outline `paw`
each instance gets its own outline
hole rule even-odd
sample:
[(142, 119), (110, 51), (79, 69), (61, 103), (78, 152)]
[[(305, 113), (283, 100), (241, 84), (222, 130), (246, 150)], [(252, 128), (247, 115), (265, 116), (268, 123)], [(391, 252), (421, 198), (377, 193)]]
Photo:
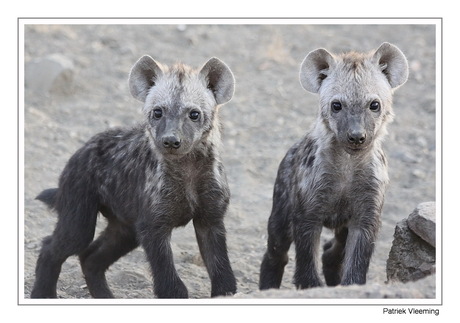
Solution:
[(188, 298), (188, 291), (186, 287), (183, 282), (180, 280), (175, 282), (175, 284), (168, 285), (166, 284), (162, 286), (155, 286), (155, 294), (157, 298)]

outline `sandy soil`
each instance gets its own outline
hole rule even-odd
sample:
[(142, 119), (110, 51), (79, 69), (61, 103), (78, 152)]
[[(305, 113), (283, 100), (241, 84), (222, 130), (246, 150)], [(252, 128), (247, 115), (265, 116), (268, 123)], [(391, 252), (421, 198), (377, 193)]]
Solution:
[[(292, 283), (294, 254), (292, 250), (279, 297), (330, 298), (373, 298), (434, 297), (435, 280), (409, 286), (411, 293), (400, 292), (408, 286), (386, 285), (385, 265), (391, 245), (395, 224), (407, 216), (421, 202), (435, 200), (436, 122), (435, 95), (435, 25), (266, 25), (262, 19), (259, 24), (237, 25), (226, 24), (206, 25), (185, 24), (180, 25), (28, 25), (25, 29), (25, 63), (57, 52), (73, 62), (73, 80), (46, 93), (33, 91), (26, 86), (25, 96), (24, 297), (28, 299), (34, 279), (34, 269), (42, 238), (51, 233), (57, 217), (33, 198), (43, 189), (56, 186), (59, 174), (71, 154), (94, 134), (114, 126), (131, 126), (141, 120), (140, 103), (128, 95), (127, 76), (132, 65), (142, 54), (148, 54), (163, 63), (170, 64), (179, 61), (198, 67), (214, 55), (228, 64), (235, 75), (237, 83), (234, 99), (221, 109), (221, 119), (224, 125), (223, 158), (232, 194), (231, 204), (226, 219), (229, 254), (238, 283), (239, 298), (277, 296), (257, 292), (259, 268), (266, 243), (266, 226), (271, 207), (273, 185), (278, 165), (288, 148), (309, 129), (316, 116), (318, 103), (317, 97), (304, 91), (298, 82), (298, 67), (308, 51), (322, 47), (334, 52), (353, 50), (370, 50), (387, 41), (395, 44), (405, 53), (410, 63), (410, 80), (394, 94), (395, 121), (390, 125), (385, 147), (389, 159), (391, 181), (382, 217), (382, 226), (371, 265), (366, 286), (346, 288), (321, 288), (305, 292), (296, 292)], [(172, 241), (176, 267), (192, 298), (207, 298), (210, 294), (210, 283), (199, 254), (192, 225), (175, 230)], [(143, 251), (140, 247), (113, 265), (107, 273), (109, 283), (118, 298), (153, 298), (151, 278)], [(90, 298), (77, 260), (74, 256), (64, 264), (58, 285), (58, 293), (60, 298)], [(325, 229), (323, 240), (331, 235)], [(101, 217), (99, 228), (105, 227)]]

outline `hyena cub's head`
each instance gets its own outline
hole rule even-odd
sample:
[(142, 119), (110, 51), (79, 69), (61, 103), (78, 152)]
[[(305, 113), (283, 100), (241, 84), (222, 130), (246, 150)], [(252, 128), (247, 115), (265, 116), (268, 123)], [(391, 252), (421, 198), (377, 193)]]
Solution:
[(301, 86), (308, 91), (319, 94), (320, 100), (320, 117), (328, 132), (332, 132), (336, 141), (350, 154), (354, 154), (372, 147), (373, 143), (385, 133), (385, 126), (392, 118), (392, 94), (393, 90), (405, 83), (408, 77), (408, 63), (403, 53), (395, 46), (384, 42), (376, 51), (366, 54), (353, 52), (336, 56), (323, 49), (318, 49), (309, 53), (301, 64), (300, 75)]
[(132, 68), (129, 79), (130, 93), (137, 99), (144, 102), (143, 110), (148, 120), (148, 130), (158, 150), (166, 157), (178, 157), (183, 156), (197, 149), (201, 149), (216, 143), (212, 142), (218, 135), (217, 107), (227, 102), (232, 98), (234, 91), (234, 78), (230, 69), (217, 58), (211, 58), (201, 69), (195, 70), (181, 64), (177, 64), (170, 67), (163, 66), (149, 56), (142, 56)]

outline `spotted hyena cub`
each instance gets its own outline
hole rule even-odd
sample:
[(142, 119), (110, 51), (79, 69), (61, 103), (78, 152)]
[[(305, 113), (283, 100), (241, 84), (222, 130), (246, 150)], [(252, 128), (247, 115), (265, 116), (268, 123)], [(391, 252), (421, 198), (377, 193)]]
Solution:
[(301, 64), (299, 81), (305, 90), (319, 94), (320, 108), (318, 117), (310, 132), (290, 149), (280, 164), (274, 190), (272, 211), (268, 224), (268, 246), (261, 265), (260, 289), (279, 288), (288, 258), (287, 254), (291, 243), (295, 242), (296, 260), (294, 283), (300, 289), (322, 285), (317, 267), (320, 237), (323, 226), (334, 230), (335, 238), (325, 244), (322, 258), (323, 272), (327, 285), (365, 284), (367, 273), (379, 226), (385, 191), (388, 182), (387, 163), (382, 147), (382, 140), (386, 132), (386, 125), (392, 120), (392, 91), (406, 82), (408, 75), (408, 65), (404, 54), (392, 44), (384, 43), (376, 51), (366, 54), (353, 52), (341, 55), (334, 55), (322, 48), (309, 53)]
[[(36, 268), (36, 279), (31, 298), (56, 298), (56, 285), (63, 262), (71, 255), (78, 255), (88, 288), (92, 296), (98, 298), (113, 298), (105, 277), (105, 272), (112, 263), (141, 244), (144, 249), (152, 270), (155, 296), (162, 298), (188, 298), (188, 290), (175, 270), (170, 243), (172, 229), (193, 222), (200, 251), (211, 280), (211, 296), (226, 295), (236, 293), (236, 283), (227, 253), (225, 229), (223, 219), (229, 202), (230, 194), (223, 166), (219, 156), (220, 132), (218, 117), (218, 107), (231, 99), (234, 92), (234, 77), (229, 68), (217, 58), (211, 58), (201, 69), (195, 70), (181, 64), (177, 64), (169, 68), (158, 63), (149, 56), (143, 56), (132, 68), (129, 79), (130, 93), (144, 103), (145, 122), (131, 129), (113, 129), (97, 134), (71, 157), (60, 176), (58, 188), (45, 190), (37, 198), (58, 212), (58, 222), (52, 235), (44, 239)], [(93, 241), (98, 211), (109, 221), (107, 227), (97, 239)]]

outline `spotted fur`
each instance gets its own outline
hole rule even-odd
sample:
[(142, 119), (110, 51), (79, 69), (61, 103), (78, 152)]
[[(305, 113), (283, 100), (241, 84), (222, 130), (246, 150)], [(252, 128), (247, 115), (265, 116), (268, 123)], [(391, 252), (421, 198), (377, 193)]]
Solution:
[[(37, 262), (35, 283), (31, 294), (31, 298), (46, 298), (57, 297), (56, 286), (62, 264), (70, 255), (78, 255), (89, 291), (96, 298), (113, 298), (104, 273), (110, 265), (124, 255), (141, 244), (144, 249), (152, 271), (155, 295), (160, 298), (180, 298), (189, 297), (187, 289), (175, 270), (170, 243), (171, 232), (175, 228), (193, 221), (200, 250), (211, 280), (211, 296), (228, 295), (236, 292), (236, 283), (228, 257), (223, 219), (230, 199), (230, 194), (223, 166), (219, 156), (220, 138), (220, 125), (218, 119), (218, 107), (231, 99), (234, 91), (234, 78), (228, 67), (218, 59), (212, 58), (200, 69), (196, 70), (181, 64), (168, 67), (161, 65), (148, 56), (144, 56), (133, 66), (129, 80), (129, 87), (133, 96), (143, 102), (144, 122), (130, 129), (111, 129), (94, 136), (70, 158), (60, 177), (58, 188), (45, 190), (37, 197), (58, 212), (58, 221), (53, 234), (45, 239)], [(98, 212), (108, 219), (107, 229), (93, 242), (96, 219)]]
[(321, 48), (308, 54), (301, 65), (300, 74), (301, 85), (308, 91), (319, 94), (320, 107), (317, 120), (310, 131), (288, 151), (280, 165), (274, 189), (272, 210), (268, 224), (268, 246), (262, 262), (259, 289), (279, 288), (288, 258), (287, 254), (291, 243), (295, 242), (296, 262), (294, 281), (297, 288), (308, 288), (322, 285), (318, 268), (319, 242), (323, 226), (335, 230), (335, 238), (325, 245), (322, 259), (324, 277), (328, 285), (364, 284), (379, 227), (385, 192), (388, 183), (387, 164), (381, 143), (386, 131), (386, 126), (392, 119), (392, 91), (406, 81), (408, 73), (407, 61), (401, 51), (393, 45), (384, 42), (376, 51), (369, 53), (352, 52), (336, 56)]

